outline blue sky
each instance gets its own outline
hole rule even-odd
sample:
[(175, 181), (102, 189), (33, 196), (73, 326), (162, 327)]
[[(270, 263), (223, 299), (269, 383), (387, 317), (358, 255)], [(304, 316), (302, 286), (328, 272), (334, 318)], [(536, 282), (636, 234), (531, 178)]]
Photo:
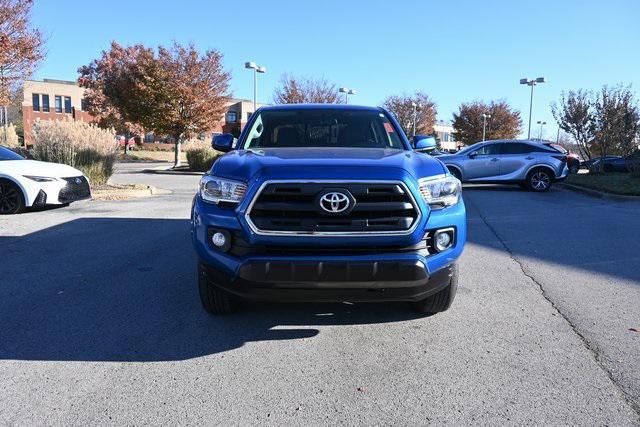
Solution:
[(113, 39), (125, 44), (142, 43), (149, 45), (192, 42), (202, 50), (214, 48), (223, 52), (225, 66), (233, 73), (231, 88), (234, 96), (244, 98), (253, 97), (252, 74), (243, 68), (244, 61), (252, 60), (267, 67), (268, 73), (259, 77), (259, 101), (271, 102), (274, 87), (283, 73), (324, 78), (359, 91), (352, 103), (378, 106), (387, 95), (423, 90), (436, 101), (440, 119), (448, 120), (462, 101), (505, 99), (522, 112), (525, 135), (529, 101), (529, 88), (518, 84), (519, 78), (545, 76), (550, 82), (535, 88), (533, 121), (548, 121), (547, 137), (555, 137), (556, 127), (548, 104), (559, 97), (561, 91), (573, 88), (599, 89), (603, 84), (631, 83), (638, 94), (640, 85), (640, 0), (579, 1), (575, 0), (522, 2), (512, 1), (348, 1), (344, 0), (290, 1), (266, 0), (189, 1), (114, 0), (108, 1), (36, 0), (33, 21), (47, 35), (47, 58), (35, 74), (36, 78), (76, 79), (76, 68), (97, 58)]

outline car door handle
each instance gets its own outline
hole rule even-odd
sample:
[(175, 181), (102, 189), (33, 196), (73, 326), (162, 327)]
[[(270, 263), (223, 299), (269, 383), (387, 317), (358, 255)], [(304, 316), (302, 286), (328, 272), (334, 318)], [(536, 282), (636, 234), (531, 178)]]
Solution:
[(492, 157), (491, 162), (496, 162), (500, 160), (497, 158), (493, 158)]

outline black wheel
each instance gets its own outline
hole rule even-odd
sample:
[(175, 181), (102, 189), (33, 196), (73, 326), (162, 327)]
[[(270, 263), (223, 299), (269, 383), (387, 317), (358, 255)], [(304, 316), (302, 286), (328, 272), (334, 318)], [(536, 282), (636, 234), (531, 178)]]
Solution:
[(448, 168), (451, 174), (459, 180), (462, 181), (462, 176), (459, 170), (455, 168)]
[(22, 212), (25, 207), (25, 202), (23, 194), (19, 187), (10, 181), (6, 180), (0, 180), (0, 214), (16, 214)]
[(449, 309), (456, 295), (458, 284), (458, 266), (455, 264), (452, 274), (449, 285), (437, 293), (423, 300), (414, 303), (415, 310), (427, 314), (433, 314), (445, 311)]
[(238, 301), (231, 295), (215, 286), (207, 275), (206, 271), (200, 263), (197, 270), (200, 299), (204, 309), (209, 313), (219, 315), (234, 313), (238, 307)]
[(551, 186), (553, 178), (549, 170), (542, 168), (532, 170), (527, 177), (527, 186), (530, 190), (534, 191), (539, 192), (547, 191)]

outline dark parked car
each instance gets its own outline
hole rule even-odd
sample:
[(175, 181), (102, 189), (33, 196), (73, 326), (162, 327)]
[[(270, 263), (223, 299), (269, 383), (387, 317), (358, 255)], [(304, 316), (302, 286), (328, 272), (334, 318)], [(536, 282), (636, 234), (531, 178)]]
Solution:
[(588, 160), (583, 161), (580, 165), (580, 168), (589, 169), (595, 162), (603, 160), (617, 159), (621, 159), (623, 157), (617, 156), (601, 156), (599, 157), (595, 157)]
[(607, 172), (628, 172), (630, 164), (633, 160), (638, 158), (638, 154), (634, 153), (625, 157), (615, 157), (600, 159), (594, 162), (594, 166), (602, 166), (602, 171)]

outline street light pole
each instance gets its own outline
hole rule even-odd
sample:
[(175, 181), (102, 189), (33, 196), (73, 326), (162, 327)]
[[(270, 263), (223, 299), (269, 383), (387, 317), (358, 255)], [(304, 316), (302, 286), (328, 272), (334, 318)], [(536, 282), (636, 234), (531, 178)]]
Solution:
[(417, 103), (413, 102), (412, 101), (413, 113), (413, 135), (414, 139), (416, 135), (416, 130), (417, 112)]
[(245, 62), (245, 69), (252, 69), (254, 76), (254, 88), (253, 107), (254, 113), (257, 108), (257, 96), (258, 90), (257, 73), (266, 73), (266, 67), (259, 66), (254, 62)]
[(339, 90), (340, 93), (344, 93), (345, 95), (345, 104), (348, 104), (348, 95), (354, 95), (356, 94), (356, 90), (355, 89), (351, 89), (344, 87), (340, 87)]
[(525, 78), (520, 79), (520, 84), (524, 84), (531, 87), (530, 104), (530, 108), (528, 124), (528, 135), (527, 139), (530, 139), (531, 133), (532, 108), (533, 94), (534, 86), (539, 83), (546, 83), (547, 81), (545, 77), (539, 77), (535, 79), (531, 79)]
[(491, 118), (491, 115), (486, 113), (484, 113), (482, 114), (483, 120), (483, 130), (482, 141), (485, 141), (486, 131), (486, 120), (487, 118)]
[(539, 136), (538, 140), (542, 140), (542, 132), (543, 126), (547, 124), (546, 121), (537, 121), (537, 125), (538, 123), (540, 126)]

